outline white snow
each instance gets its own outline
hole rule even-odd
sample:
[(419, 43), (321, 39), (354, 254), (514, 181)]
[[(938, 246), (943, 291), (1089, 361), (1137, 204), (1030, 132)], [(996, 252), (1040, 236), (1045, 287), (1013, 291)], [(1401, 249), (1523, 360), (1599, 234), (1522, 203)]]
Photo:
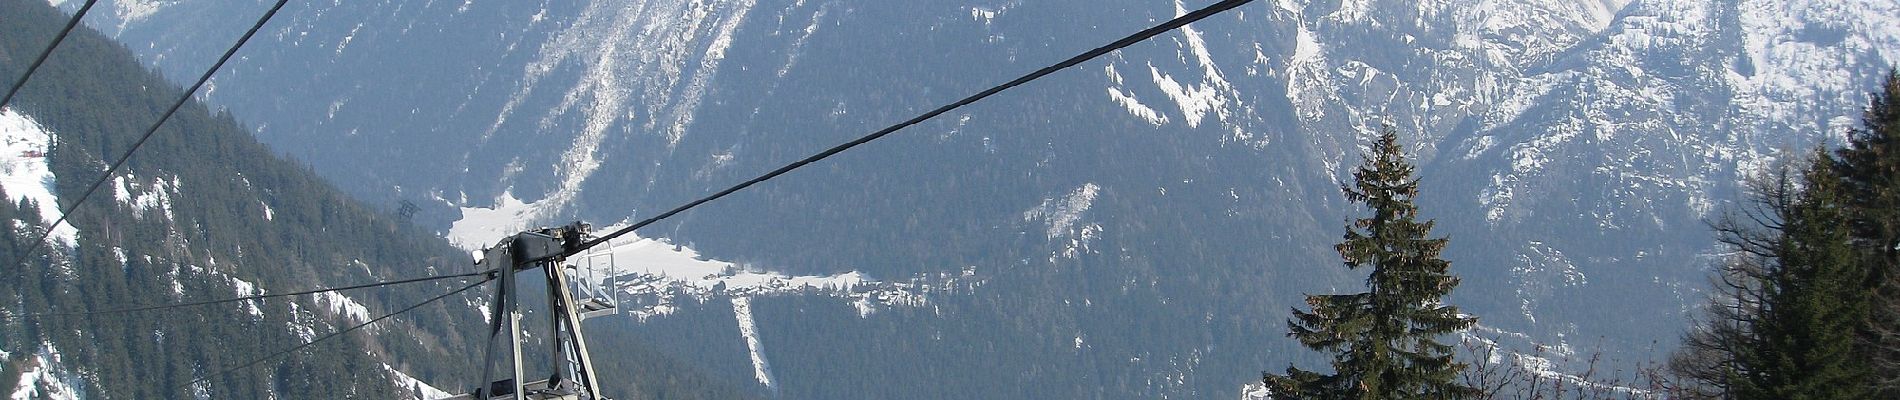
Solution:
[(81, 377), (64, 368), (59, 351), (49, 343), (43, 343), (34, 358), (26, 366), (26, 370), (22, 372), (16, 385), (10, 393), (8, 400), (34, 400), (44, 398), (56, 400), (79, 400), (83, 395), (77, 390)]
[(179, 276), (181, 272), (175, 265), (174, 268), (170, 269), (167, 274), (174, 297), (178, 298), (182, 298), (185, 292)]
[[(1168, 122), (1168, 118), (1147, 105), (1141, 103), (1139, 100), (1115, 87), (1108, 87), (1107, 91), (1113, 101), (1122, 106), (1131, 114), (1146, 121), (1155, 126), (1161, 126)], [(1194, 118), (1195, 123), (1198, 123), (1198, 118)], [(1168, 83), (1173, 83), (1171, 79)]]
[(1090, 208), (1094, 199), (1099, 195), (1100, 187), (1093, 183), (1086, 183), (1063, 196), (1047, 198), (1038, 206), (1022, 213), (1022, 218), (1026, 221), (1045, 221), (1047, 226), (1046, 235), (1048, 239), (1055, 239), (1069, 236), (1075, 233), (1075, 225)]
[(582, 186), (603, 162), (601, 148), (612, 134), (637, 131), (657, 133), (667, 140), (669, 150), (683, 140), (699, 106), (749, 10), (756, 4), (753, 0), (718, 1), (602, 2), (589, 4), (576, 19), (541, 47), (533, 62), (526, 65), (520, 82), (479, 142), (487, 143), (536, 91), (536, 86), (554, 70), (579, 70), (580, 80), (566, 89), (557, 105), (533, 108), (543, 110), (536, 128), (550, 130), (566, 121), (579, 120), (581, 125), (558, 161), (548, 160), (556, 165), (555, 176), (533, 179), (557, 179), (559, 189), (536, 202), (549, 211), (568, 207)]
[(122, 268), (128, 266), (129, 259), (123, 248), (116, 246), (112, 246), (111, 250), (119, 264), (121, 264)]
[(999, 13), (998, 10), (985, 7), (979, 7), (973, 6), (969, 8), (972, 19), (982, 23), (985, 25), (989, 25), (996, 17)]
[(1497, 141), (1495, 137), (1491, 135), (1486, 135), (1471, 139), (1469, 142), (1468, 152), (1464, 155), (1464, 159), (1469, 160), (1475, 159), (1496, 145)]
[(1059, 243), (1063, 246), (1053, 253), (1049, 259), (1052, 263), (1060, 259), (1073, 259), (1084, 253), (1090, 252), (1089, 244), (1098, 237), (1104, 228), (1098, 223), (1080, 223), (1084, 214), (1088, 211), (1100, 191), (1100, 187), (1093, 183), (1086, 183), (1063, 196), (1047, 198), (1038, 206), (1022, 213), (1022, 217), (1025, 222), (1043, 222), (1046, 227), (1045, 233), (1048, 240)]
[(497, 205), (491, 208), (469, 207), (461, 207), (462, 218), (452, 223), (446, 238), (452, 243), (467, 250), (479, 250), (492, 245), (503, 238), (519, 232), (538, 219), (544, 210), (533, 203), (525, 203), (506, 190), (496, 201)]
[(143, 218), (144, 212), (159, 210), (166, 220), (175, 220), (172, 204), (172, 197), (179, 189), (179, 179), (174, 176), (171, 180), (155, 179), (147, 180), (128, 173), (120, 175), (112, 179), (115, 199), (122, 205), (140, 211), (133, 214), (135, 218)]
[(1325, 101), (1329, 101), (1330, 87), (1333, 83), (1326, 77), (1325, 52), (1323, 46), (1312, 31), (1302, 22), (1297, 27), (1295, 39), (1295, 53), (1289, 58), (1284, 74), (1287, 84), (1285, 92), (1288, 100), (1294, 105), (1297, 116), (1310, 121), (1324, 116)]
[(1594, 1), (1582, 1), (1578, 2), (1578, 6), (1584, 8), (1591, 20), (1597, 23), (1596, 28), (1601, 29), (1608, 26), (1613, 20), (1617, 12), (1634, 0), (1596, 0)]
[(1338, 9), (1326, 17), (1344, 22), (1359, 22), (1366, 19), (1371, 8), (1371, 0), (1342, 0)]
[[(1164, 125), (1169, 120), (1166, 116), (1138, 100), (1130, 93), (1124, 92), (1120, 86), (1124, 83), (1123, 78), (1116, 69), (1114, 63), (1109, 63), (1104, 68), (1104, 72), (1111, 82), (1111, 86), (1106, 89), (1112, 100), (1126, 109), (1133, 115), (1146, 121), (1153, 125), (1158, 126)], [(1182, 90), (1171, 79), (1167, 82), (1176, 86), (1175, 90)], [(1194, 115), (1194, 123), (1198, 123), (1198, 115)], [(1168, 86), (1163, 86), (1165, 92)]]
[(114, 7), (115, 15), (119, 22), (117, 31), (122, 33), (130, 26), (156, 13), (173, 2), (158, 0), (120, 0), (111, 2)]
[[(312, 341), (316, 336), (316, 332), (314, 328), (308, 325), (294, 321), (285, 323), (289, 329), (299, 337), (301, 342), (308, 343)], [(296, 309), (293, 302), (293, 311)]]
[[(30, 117), (8, 108), (0, 111), (0, 149), (0, 185), (9, 196), (8, 201), (16, 203), (28, 198), (38, 204), (40, 218), (45, 225), (61, 219), (60, 206), (53, 193), (55, 178), (49, 167), (45, 153), (50, 149), (52, 134)], [(77, 230), (68, 224), (62, 224), (51, 230), (50, 238), (68, 247), (76, 245)]]
[(1241, 400), (1272, 400), (1272, 390), (1262, 382), (1253, 382), (1242, 386), (1240, 397)]
[[(245, 280), (219, 273), (217, 275), (226, 278), (228, 283), (232, 285), (237, 295), (246, 296), (261, 294), (263, 292), (257, 288), (255, 284)], [(256, 317), (260, 317), (264, 314), (259, 306), (261, 300), (253, 300), (243, 302), (247, 312)]]
[(1199, 86), (1180, 83), (1171, 76), (1150, 65), (1151, 75), (1155, 83), (1168, 98), (1176, 103), (1183, 114), (1185, 122), (1191, 127), (1198, 127), (1208, 113), (1218, 107), (1224, 105), (1224, 100), (1213, 87), (1203, 85)]
[(401, 371), (386, 363), (382, 363), (383, 368), (390, 373), (397, 386), (413, 391), (413, 394), (425, 400), (442, 399), (454, 396), (454, 394), (447, 392), (419, 380)]
[[(803, 49), (808, 40), (818, 29), (822, 23), (832, 4), (827, 3), (814, 12), (810, 22), (806, 27), (799, 31), (799, 35), (785, 51), (787, 55), (787, 61), (777, 71), (775, 75), (779, 78), (784, 78), (797, 63), (803, 53)], [(775, 89), (778, 82), (773, 83)]]
[(973, 20), (987, 26), (991, 25), (997, 17), (1005, 15), (1013, 8), (1020, 5), (1021, 0), (1016, 0), (993, 6), (971, 6), (967, 7)]
[(666, 133), (670, 145), (677, 145), (684, 135), (687, 125), (691, 123), (694, 112), (700, 103), (710, 81), (715, 75), (727, 49), (732, 45), (733, 35), (750, 10), (756, 3), (752, 0), (741, 0), (733, 4), (733, 9), (718, 26), (717, 31), (701, 57), (699, 66), (695, 69), (692, 78), (684, 89), (679, 102), (675, 103), (671, 111), (672, 121)]
[(1520, 310), (1528, 322), (1536, 323), (1536, 312), (1541, 299), (1550, 295), (1551, 291), (1557, 288), (1584, 285), (1588, 285), (1588, 277), (1561, 251), (1542, 241), (1529, 241), (1525, 247), (1517, 253), (1515, 264), (1510, 271), (1512, 277), (1517, 283), (1515, 292), (1520, 304)]
[[(232, 289), (233, 293), (239, 296), (249, 296), (263, 293), (255, 284), (215, 269), (210, 269), (193, 264), (185, 265), (181, 267), (173, 263), (173, 268), (166, 273), (174, 296), (182, 299), (185, 294), (184, 281), (205, 282), (213, 280), (222, 281)], [(261, 299), (243, 302), (246, 311), (254, 316), (262, 317), (262, 310), (259, 306)], [(149, 255), (145, 261), (151, 262)]]
[(1298, 13), (1302, 11), (1305, 5), (1294, 0), (1276, 0), (1275, 5), (1280, 9), (1290, 13)]
[[(354, 39), (357, 34), (365, 24), (363, 23), (358, 23), (350, 32), (340, 39), (338, 43), (335, 47), (333, 56), (340, 57), (345, 49)], [(331, 113), (332, 116), (334, 116), (335, 109), (333, 106)]]
[[(1461, 339), (1489, 355), (1485, 362), (1518, 372), (1528, 373), (1542, 379), (1552, 380), (1593, 391), (1615, 393), (1630, 396), (1627, 398), (1654, 399), (1662, 398), (1647, 389), (1618, 385), (1614, 382), (1594, 381), (1586, 376), (1603, 374), (1604, 371), (1566, 372), (1564, 368), (1576, 365), (1562, 365), (1557, 360), (1576, 363), (1577, 350), (1562, 340), (1564, 335), (1558, 334), (1558, 344), (1540, 343), (1528, 335), (1504, 330), (1482, 324), (1476, 324), (1468, 330), (1459, 332)], [(1499, 342), (1512, 342), (1505, 344)]]
[[(1178, 29), (1184, 40), (1188, 54), (1200, 69), (1201, 81), (1194, 84), (1183, 84), (1150, 64), (1151, 74), (1155, 82), (1167, 96), (1179, 105), (1184, 115), (1184, 121), (1191, 127), (1197, 127), (1210, 111), (1221, 123), (1229, 123), (1233, 113), (1232, 107), (1242, 107), (1239, 94), (1214, 62), (1202, 33), (1190, 25)], [(1252, 138), (1230, 123), (1231, 136), (1227, 139), (1246, 141)], [(1186, 15), (1187, 10), (1182, 2), (1178, 0), (1174, 2), (1176, 16)]]
[(756, 325), (751, 312), (750, 297), (736, 297), (731, 299), (739, 328), (747, 346), (756, 377), (760, 384), (776, 392), (778, 387), (773, 378), (772, 372), (763, 352), (763, 346), (758, 334)]
[[(1460, 333), (1466, 339), (1477, 343), (1492, 355), (1486, 363), (1501, 364), (1504, 358), (1509, 357), (1510, 363), (1504, 367), (1531, 374), (1539, 378), (1557, 381), (1565, 385), (1572, 385), (1585, 390), (1616, 393), (1642, 399), (1661, 399), (1649, 389), (1621, 386), (1612, 381), (1608, 383), (1591, 379), (1586, 376), (1602, 371), (1585, 371), (1583, 375), (1567, 372), (1553, 358), (1574, 362), (1577, 355), (1575, 349), (1561, 341), (1563, 335), (1559, 334), (1559, 343), (1555, 345), (1537, 343), (1524, 334), (1505, 331), (1477, 324), (1469, 331)], [(1521, 342), (1531, 350), (1508, 347), (1473, 332), (1488, 334), (1497, 339), (1512, 339)]]
[[(1755, 0), (1737, 3), (1742, 31), (1743, 57), (1752, 70), (1749, 74), (1727, 73), (1729, 84), (1735, 87), (1740, 110), (1763, 118), (1747, 128), (1756, 135), (1771, 135), (1780, 130), (1794, 130), (1806, 133), (1835, 133), (1847, 128), (1830, 122), (1837, 121), (1857, 123), (1871, 79), (1858, 73), (1856, 65), (1873, 65), (1880, 72), (1900, 59), (1900, 26), (1893, 23), (1893, 15), (1900, 15), (1900, 3), (1883, 0), (1842, 0), (1830, 1), (1784, 0), (1777, 1)], [(1817, 42), (1802, 35), (1828, 31), (1840, 31), (1838, 42)], [(1662, 28), (1674, 15), (1665, 14), (1643, 22)], [(1684, 20), (1695, 17), (1697, 9), (1689, 8), (1673, 19)]]
[(326, 307), (331, 314), (344, 317), (351, 321), (361, 323), (369, 320), (370, 316), (366, 307), (350, 298), (336, 292), (322, 292), (314, 295), (315, 301), (320, 305)]
[(922, 277), (907, 282), (878, 282), (857, 271), (828, 275), (810, 275), (796, 276), (775, 272), (757, 270), (724, 261), (706, 259), (689, 247), (674, 244), (664, 239), (635, 238), (627, 241), (614, 243), (609, 249), (578, 256), (577, 264), (590, 285), (601, 286), (612, 276), (620, 296), (631, 296), (635, 301), (622, 303), (623, 311), (638, 319), (667, 315), (680, 310), (676, 303), (682, 295), (704, 300), (714, 296), (749, 297), (804, 294), (827, 296), (850, 300), (864, 317), (881, 307), (916, 307), (926, 303), (922, 291), (952, 291), (951, 282), (957, 279), (946, 276), (932, 280), (945, 282), (941, 288), (928, 285)]
[(1308, 62), (1317, 60), (1323, 56), (1323, 46), (1316, 38), (1314, 33), (1304, 25), (1298, 27), (1296, 34), (1295, 52), (1291, 59), (1295, 62)]

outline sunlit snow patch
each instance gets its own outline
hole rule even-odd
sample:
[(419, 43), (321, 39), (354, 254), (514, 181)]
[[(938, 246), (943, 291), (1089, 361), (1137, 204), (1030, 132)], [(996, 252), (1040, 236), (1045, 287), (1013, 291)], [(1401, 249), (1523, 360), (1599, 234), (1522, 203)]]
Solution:
[(135, 218), (143, 218), (145, 211), (159, 210), (167, 220), (175, 220), (172, 205), (172, 197), (176, 192), (179, 185), (178, 177), (174, 177), (169, 181), (162, 179), (143, 179), (128, 173), (115, 177), (112, 181), (115, 199), (124, 206), (138, 210), (143, 212), (133, 214)]
[(1059, 243), (1063, 246), (1050, 256), (1050, 262), (1054, 263), (1059, 259), (1073, 259), (1084, 253), (1090, 252), (1089, 243), (1101, 235), (1102, 225), (1095, 223), (1082, 223), (1082, 217), (1089, 209), (1102, 188), (1093, 183), (1086, 183), (1064, 196), (1047, 198), (1038, 206), (1022, 213), (1022, 217), (1025, 222), (1035, 222), (1040, 221), (1046, 223), (1046, 238), (1053, 243)]
[(776, 392), (777, 386), (773, 378), (769, 364), (764, 356), (762, 343), (758, 336), (756, 324), (751, 312), (749, 297), (737, 297), (732, 299), (732, 303), (741, 334), (745, 340), (756, 377), (760, 384)]
[(1258, 382), (1254, 382), (1242, 386), (1240, 400), (1272, 400), (1272, 391), (1264, 383)]
[(1556, 344), (1541, 343), (1524, 333), (1513, 332), (1477, 323), (1469, 329), (1458, 333), (1469, 351), (1477, 352), (1485, 358), (1482, 368), (1501, 369), (1506, 376), (1532, 375), (1520, 378), (1526, 382), (1500, 382), (1515, 385), (1538, 382), (1559, 387), (1570, 387), (1574, 390), (1618, 398), (1659, 399), (1663, 397), (1651, 390), (1627, 385), (1636, 382), (1625, 380), (1620, 370), (1606, 376), (1594, 366), (1596, 355), (1580, 355), (1577, 349), (1565, 342), (1562, 334), (1558, 334)]
[(403, 388), (412, 392), (411, 394), (423, 399), (442, 399), (450, 397), (454, 395), (419, 380), (393, 367), (388, 364), (384, 363), (383, 368), (389, 372), (391, 377), (398, 386)]
[[(8, 201), (16, 203), (28, 198), (38, 204), (41, 221), (48, 223), (59, 220), (62, 215), (53, 192), (55, 180), (47, 162), (46, 153), (50, 148), (52, 134), (30, 117), (8, 109), (0, 110), (0, 147), (0, 171), (0, 185), (8, 195)], [(52, 239), (69, 247), (74, 245), (77, 231), (69, 225), (62, 224), (53, 229), (50, 235)]]
[[(636, 238), (615, 241), (590, 253), (575, 256), (572, 263), (582, 266), (591, 287), (601, 287), (610, 277), (619, 297), (628, 297), (631, 302), (620, 308), (639, 319), (670, 314), (678, 310), (675, 301), (682, 295), (703, 300), (716, 296), (732, 297), (770, 295), (809, 294), (847, 299), (864, 317), (884, 307), (898, 306), (915, 307), (925, 304), (925, 294), (972, 289), (981, 283), (974, 278), (974, 269), (913, 277), (905, 282), (878, 282), (857, 271), (821, 276), (795, 276), (739, 266), (729, 262), (705, 259), (692, 249), (661, 239)], [(526, 203), (506, 191), (492, 208), (463, 207), (463, 218), (453, 223), (446, 238), (464, 249), (478, 250), (525, 229), (550, 214), (547, 200)], [(617, 231), (619, 225), (596, 229), (600, 232)]]
[(1132, 93), (1124, 91), (1121, 87), (1123, 79), (1112, 63), (1105, 67), (1105, 73), (1110, 78), (1112, 85), (1106, 89), (1112, 100), (1123, 107), (1132, 115), (1142, 119), (1157, 127), (1168, 123), (1168, 117), (1135, 98)]
[(51, 399), (58, 400), (77, 400), (84, 396), (76, 389), (81, 386), (79, 376), (64, 368), (59, 351), (50, 344), (43, 344), (35, 357), (26, 364), (18, 382), (10, 393), (8, 399), (13, 400)]
[(359, 323), (370, 320), (370, 316), (366, 307), (359, 303), (341, 294), (334, 292), (324, 292), (314, 295), (317, 303), (327, 308), (332, 315), (342, 316)]
[(479, 250), (495, 243), (503, 238), (524, 230), (526, 225), (535, 220), (542, 210), (536, 203), (525, 203), (511, 193), (505, 192), (497, 201), (496, 206), (491, 208), (471, 207), (461, 207), (462, 218), (452, 223), (446, 238), (452, 243), (467, 250)]
[(979, 285), (973, 268), (954, 273), (943, 273), (914, 277), (908, 281), (880, 282), (856, 271), (830, 275), (796, 276), (747, 268), (730, 262), (706, 259), (689, 247), (674, 244), (664, 239), (636, 238), (614, 244), (608, 249), (579, 256), (574, 261), (597, 286), (611, 277), (621, 301), (621, 310), (641, 320), (678, 311), (677, 301), (684, 297), (705, 300), (714, 297), (746, 297), (788, 295), (813, 295), (833, 297), (850, 301), (863, 317), (883, 308), (924, 306), (928, 294), (970, 290)]

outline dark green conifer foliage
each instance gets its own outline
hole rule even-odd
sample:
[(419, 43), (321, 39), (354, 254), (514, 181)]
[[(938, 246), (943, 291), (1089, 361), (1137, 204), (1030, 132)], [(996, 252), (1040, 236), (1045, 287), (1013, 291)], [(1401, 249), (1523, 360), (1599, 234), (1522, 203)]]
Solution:
[(1733, 211), (1714, 224), (1719, 240), (1738, 254), (1722, 266), (1716, 281), (1718, 294), (1712, 298), (1703, 320), (1685, 337), (1682, 349), (1672, 356), (1670, 369), (1685, 379), (1686, 397), (1737, 399), (1852, 399), (1877, 398), (1868, 380), (1874, 375), (1860, 341), (1873, 300), (1867, 283), (1870, 273), (1852, 239), (1853, 228), (1848, 223), (1855, 215), (1833, 159), (1818, 150), (1799, 167), (1785, 166), (1768, 175), (1751, 178), (1752, 206)]
[(1861, 331), (1862, 350), (1868, 354), (1875, 371), (1873, 384), (1884, 398), (1900, 397), (1900, 272), (1895, 272), (1900, 266), (1900, 70), (1890, 70), (1880, 89), (1874, 93), (1863, 116), (1862, 127), (1850, 131), (1848, 145), (1836, 153), (1836, 171), (1841, 178), (1843, 191), (1847, 197), (1853, 240), (1861, 255), (1860, 261), (1870, 273), (1866, 285), (1876, 294), (1869, 321)]
[(1348, 268), (1372, 267), (1365, 293), (1306, 296), (1311, 311), (1292, 310), (1294, 318), (1288, 320), (1289, 335), (1310, 349), (1333, 353), (1334, 374), (1326, 375), (1289, 366), (1285, 375), (1267, 374), (1264, 379), (1278, 398), (1325, 399), (1439, 399), (1468, 397), (1476, 392), (1455, 379), (1465, 366), (1452, 360), (1452, 346), (1439, 342), (1440, 337), (1472, 326), (1477, 319), (1460, 314), (1456, 307), (1441, 303), (1460, 281), (1448, 272), (1449, 262), (1439, 257), (1448, 240), (1430, 237), (1434, 221), (1416, 221), (1418, 210), (1413, 201), (1418, 191), (1412, 165), (1405, 159), (1395, 129), (1384, 126), (1370, 153), (1354, 173), (1355, 184), (1341, 188), (1349, 201), (1367, 205), (1373, 215), (1355, 220), (1336, 249)]
[(1863, 116), (1862, 127), (1850, 130), (1848, 146), (1837, 151), (1838, 171), (1857, 214), (1853, 221), (1855, 239), (1890, 266), (1900, 260), (1900, 211), (1900, 165), (1900, 108), (1900, 70), (1892, 70), (1881, 86), (1881, 90), (1874, 93)]
[(1825, 154), (1816, 152), (1800, 172), (1801, 189), (1788, 198), (1792, 201), (1776, 210), (1779, 215), (1779, 238), (1774, 245), (1775, 260), (1761, 278), (1761, 307), (1753, 327), (1758, 337), (1738, 357), (1741, 375), (1735, 395), (1742, 399), (1864, 399), (1871, 395), (1865, 380), (1869, 371), (1862, 355), (1855, 351), (1856, 333), (1866, 318), (1869, 301), (1865, 284), (1868, 273), (1857, 260), (1846, 223), (1849, 216), (1830, 161)]

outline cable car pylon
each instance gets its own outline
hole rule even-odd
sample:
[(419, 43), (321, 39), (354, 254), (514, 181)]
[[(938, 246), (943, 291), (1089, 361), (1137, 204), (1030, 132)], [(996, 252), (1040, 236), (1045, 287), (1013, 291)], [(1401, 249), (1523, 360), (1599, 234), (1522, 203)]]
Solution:
[[(484, 349), (480, 386), (469, 393), (451, 397), (446, 400), (607, 400), (599, 391), (600, 387), (581, 329), (581, 321), (588, 317), (614, 312), (617, 306), (610, 295), (612, 288), (603, 291), (585, 284), (578, 286), (589, 298), (576, 301), (568, 279), (565, 254), (576, 254), (588, 240), (589, 225), (578, 222), (564, 227), (539, 229), (515, 234), (482, 251), (485, 258), (477, 263), (491, 264), (498, 274), (498, 288), (489, 310), (491, 317)], [(523, 334), (517, 273), (539, 269), (545, 273), (551, 337), (546, 339), (552, 365), (550, 375), (543, 379), (527, 382), (523, 362)], [(503, 376), (496, 376), (496, 365), (506, 359)]]

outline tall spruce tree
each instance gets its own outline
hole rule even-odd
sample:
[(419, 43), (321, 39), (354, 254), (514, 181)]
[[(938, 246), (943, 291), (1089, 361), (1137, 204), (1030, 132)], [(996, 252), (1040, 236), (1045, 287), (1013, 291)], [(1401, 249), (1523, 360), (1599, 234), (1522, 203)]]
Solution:
[(1457, 286), (1459, 279), (1448, 272), (1449, 262), (1439, 257), (1448, 240), (1430, 237), (1434, 221), (1416, 221), (1418, 210), (1413, 201), (1418, 191), (1412, 165), (1405, 160), (1396, 130), (1386, 125), (1363, 163), (1354, 171), (1355, 184), (1341, 187), (1348, 201), (1367, 205), (1373, 215), (1355, 220), (1336, 249), (1349, 269), (1372, 267), (1367, 279), (1368, 293), (1309, 295), (1305, 298), (1312, 311), (1291, 310), (1294, 317), (1288, 320), (1289, 335), (1310, 349), (1333, 353), (1334, 374), (1326, 375), (1289, 366), (1285, 375), (1266, 374), (1263, 379), (1279, 398), (1316, 399), (1440, 399), (1469, 397), (1477, 391), (1456, 381), (1464, 365), (1453, 360), (1451, 345), (1439, 342), (1440, 337), (1469, 327), (1477, 321), (1441, 301)]
[(1672, 357), (1671, 370), (1686, 379), (1685, 397), (1733, 399), (1851, 399), (1878, 398), (1868, 379), (1875, 376), (1861, 340), (1873, 301), (1868, 283), (1871, 273), (1853, 239), (1854, 228), (1848, 223), (1856, 216), (1833, 159), (1818, 149), (1799, 168), (1783, 165), (1770, 174), (1749, 178), (1753, 206), (1733, 211), (1713, 225), (1721, 242), (1729, 246), (1737, 255), (1722, 266), (1706, 317), (1685, 337), (1683, 348)]
[(1774, 243), (1775, 261), (1762, 277), (1760, 314), (1753, 323), (1757, 337), (1739, 358), (1743, 379), (1737, 381), (1737, 399), (1865, 399), (1872, 395), (1865, 380), (1870, 376), (1865, 357), (1855, 349), (1857, 334), (1868, 315), (1867, 271), (1857, 259), (1847, 226), (1848, 214), (1831, 162), (1823, 152), (1816, 151), (1799, 175), (1801, 186), (1779, 212), (1779, 238)]
[(1881, 398), (1900, 398), (1900, 269), (1900, 223), (1900, 70), (1890, 70), (1879, 90), (1872, 94), (1869, 105), (1863, 115), (1862, 126), (1850, 131), (1847, 146), (1837, 151), (1835, 168), (1841, 179), (1851, 212), (1854, 242), (1861, 254), (1860, 260), (1871, 273), (1866, 283), (1875, 293), (1874, 308), (1860, 334), (1862, 348), (1876, 369), (1872, 384), (1879, 388)]

